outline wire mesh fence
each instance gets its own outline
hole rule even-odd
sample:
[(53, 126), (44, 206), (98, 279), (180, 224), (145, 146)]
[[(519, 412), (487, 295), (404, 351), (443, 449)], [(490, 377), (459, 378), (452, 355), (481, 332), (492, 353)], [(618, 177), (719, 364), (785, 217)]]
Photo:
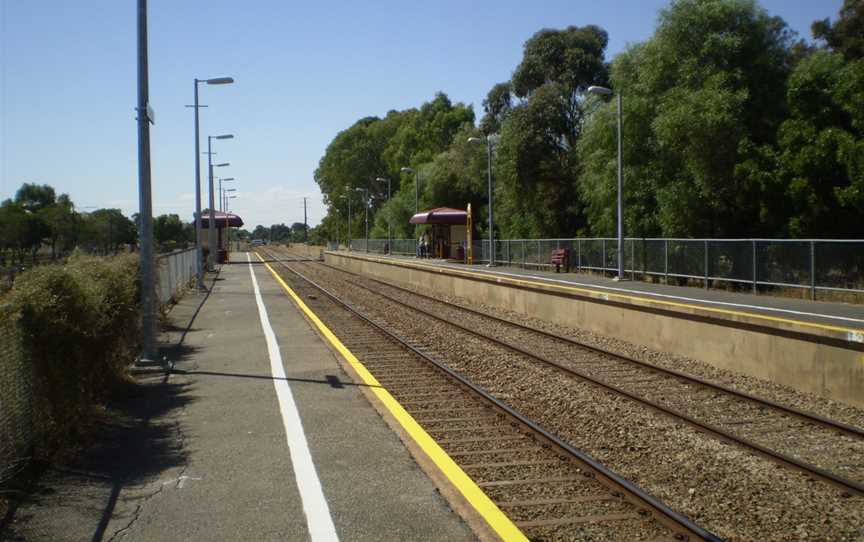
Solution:
[(33, 426), (32, 375), (23, 350), (17, 314), (8, 306), (0, 305), (0, 370), (0, 484), (7, 481), (19, 471), (28, 461), (34, 440)]
[(157, 257), (157, 283), (156, 288), (158, 301), (163, 306), (177, 299), (182, 290), (189, 286), (196, 276), (196, 251), (193, 249), (178, 251)]

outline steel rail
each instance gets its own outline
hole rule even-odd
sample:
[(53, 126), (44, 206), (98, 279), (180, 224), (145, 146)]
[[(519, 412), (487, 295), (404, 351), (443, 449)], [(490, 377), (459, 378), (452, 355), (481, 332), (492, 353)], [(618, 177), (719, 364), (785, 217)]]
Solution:
[[(401, 337), (377, 323), (325, 288), (291, 267), (283, 260), (275, 258), (283, 267), (315, 288), (337, 304), (419, 357), (524, 426), (596, 474), (619, 491), (631, 496), (640, 505), (654, 511), (656, 519), (661, 523), (674, 529), (686, 531), (689, 536), (712, 542), (722, 542), (722, 539), (698, 525), (686, 516), (672, 509), (667, 505), (635, 484), (612, 471), (584, 452), (572, 446), (486, 391), (466, 378), (460, 375), (427, 353), (420, 350)], [(298, 260), (291, 263), (309, 263)]]
[(485, 318), (495, 322), (547, 337), (574, 346), (588, 350), (677, 378), (741, 398), (782, 412), (851, 436), (864, 439), (864, 429), (860, 428), (792, 407), (681, 372), (637, 359), (551, 332), (507, 319), (484, 313), (475, 309), (449, 302), (371, 277), (362, 275), (326, 264), (327, 268), (367, 280), (431, 301)]
[(864, 496), (864, 484), (837, 475), (827, 470), (737, 436), (711, 424), (700, 421), (686, 414), (654, 402), (604, 381), (563, 365), (559, 363), (497, 338), (456, 323), (409, 304), (403, 302), (359, 284), (351, 284), (377, 295), (406, 308), (518, 353), (529, 358), (536, 360), (555, 369), (652, 408), (674, 419), (681, 420), (699, 430), (708, 433), (722, 441), (742, 447), (776, 462), (795, 469), (857, 495)]

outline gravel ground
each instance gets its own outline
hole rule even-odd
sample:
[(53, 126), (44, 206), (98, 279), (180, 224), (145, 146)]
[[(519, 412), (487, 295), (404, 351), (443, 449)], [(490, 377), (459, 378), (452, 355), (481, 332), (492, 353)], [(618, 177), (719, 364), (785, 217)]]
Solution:
[[(435, 321), (412, 314), (345, 283), (334, 271), (325, 272), (318, 266), (319, 280), (326, 278), (329, 287), (367, 313), (372, 314), (407, 336), (419, 337), (435, 346), (435, 353), (457, 371), (508, 402), (518, 410), (719, 535), (732, 540), (864, 540), (864, 498), (843, 496), (837, 489), (720, 442), (619, 397), (580, 382), (562, 378), (558, 371), (541, 368), (506, 350), (497, 348)], [(720, 371), (687, 359), (685, 367), (677, 358), (652, 352), (618, 341), (548, 325), (544, 327), (632, 355), (743, 389), (861, 426), (862, 415), (856, 409), (802, 394), (774, 385)]]
[(652, 371), (638, 365), (555, 340), (480, 316), (468, 313), (450, 304), (446, 305), (418, 299), (411, 294), (363, 279), (362, 284), (375, 286), (375, 290), (414, 307), (421, 301), (425, 310), (433, 310), (436, 315), (492, 337), (506, 337), (509, 343), (635, 394), (773, 450), (779, 451), (803, 461), (853, 480), (864, 481), (864, 439), (847, 435), (819, 424), (810, 423), (775, 410), (696, 384), (681, 382), (677, 378)]

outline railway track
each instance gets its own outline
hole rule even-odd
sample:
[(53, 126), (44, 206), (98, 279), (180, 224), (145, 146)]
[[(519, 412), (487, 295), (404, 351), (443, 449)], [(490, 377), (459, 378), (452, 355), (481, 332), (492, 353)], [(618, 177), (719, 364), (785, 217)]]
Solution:
[(567, 375), (593, 384), (682, 421), (702, 431), (836, 486), (852, 494), (864, 495), (864, 433), (861, 429), (672, 370), (586, 344), (577, 340), (449, 302), (382, 281), (326, 265), (331, 271), (351, 277), (350, 284), (414, 312), (437, 320), (561, 371)]
[(343, 343), (356, 354), (375, 377), (461, 467), (529, 537), (535, 540), (721, 540), (521, 414), (431, 356), (426, 345), (401, 337), (387, 326), (361, 313), (297, 269), (299, 262), (292, 264), (261, 250), (280, 266), (279, 274), (339, 336)]

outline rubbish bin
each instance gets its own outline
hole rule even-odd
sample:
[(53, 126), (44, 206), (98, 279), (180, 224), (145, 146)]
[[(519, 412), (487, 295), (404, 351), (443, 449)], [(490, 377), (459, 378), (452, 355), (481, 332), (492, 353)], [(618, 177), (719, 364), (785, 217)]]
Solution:
[(228, 254), (227, 250), (221, 249), (220, 248), (217, 252), (217, 259), (218, 263), (223, 264), (227, 262), (228, 260)]

